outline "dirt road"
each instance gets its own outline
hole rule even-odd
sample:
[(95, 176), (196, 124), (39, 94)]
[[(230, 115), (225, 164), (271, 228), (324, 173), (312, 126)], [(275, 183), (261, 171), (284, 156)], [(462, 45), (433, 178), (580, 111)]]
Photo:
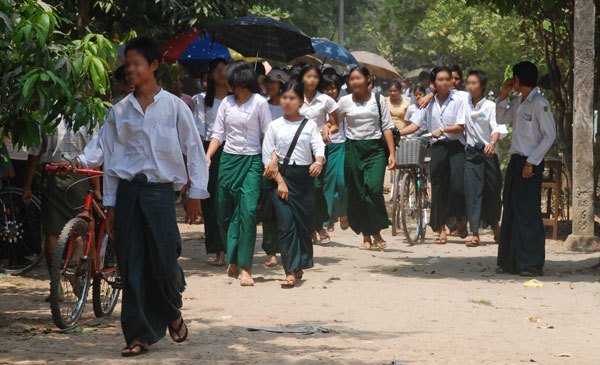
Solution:
[[(478, 248), (467, 248), (458, 240), (451, 240), (446, 246), (436, 246), (429, 241), (411, 247), (386, 232), (389, 248), (382, 252), (359, 251), (356, 247), (361, 239), (352, 233), (337, 231), (328, 247), (317, 246), (315, 250), (315, 268), (307, 272), (301, 286), (292, 290), (281, 290), (278, 281), (284, 275), (281, 268), (267, 269), (262, 266), (264, 255), (257, 246), (254, 269), (258, 284), (253, 288), (242, 288), (237, 281), (226, 277), (224, 270), (206, 265), (200, 226), (180, 226), (185, 243), (181, 263), (186, 272), (188, 287), (185, 293), (184, 314), (191, 331), (190, 341), (179, 346), (166, 339), (152, 347), (149, 355), (126, 362), (130, 364), (268, 364), (272, 363), (323, 364), (390, 364), (394, 360), (401, 364), (513, 364), (535, 362), (546, 364), (597, 364), (600, 327), (600, 273), (588, 269), (598, 261), (598, 254), (567, 253), (560, 242), (548, 241), (546, 275), (538, 279), (544, 284), (542, 288), (526, 288), (523, 284), (529, 279), (494, 274), (496, 245), (491, 244)], [(72, 333), (58, 332), (51, 322), (48, 305), (43, 301), (48, 289), (46, 271), (41, 267), (26, 277), (0, 277), (0, 363), (21, 364), (102, 364), (125, 363), (118, 354), (123, 344), (117, 312), (109, 319), (95, 319), (89, 303), (79, 327)], [(246, 327), (301, 326), (308, 324), (319, 326), (326, 332), (308, 335), (249, 332)]]

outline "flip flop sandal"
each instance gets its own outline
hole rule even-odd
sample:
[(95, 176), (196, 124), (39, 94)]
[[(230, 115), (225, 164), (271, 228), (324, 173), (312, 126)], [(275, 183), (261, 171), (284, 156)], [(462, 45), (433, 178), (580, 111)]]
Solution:
[(326, 245), (331, 242), (331, 237), (327, 234), (323, 236), (320, 236), (319, 238), (320, 242), (322, 245)]
[(447, 238), (436, 238), (435, 240), (435, 244), (442, 245), (448, 244), (447, 243)]
[(368, 251), (372, 250), (372, 243), (367, 242), (363, 242), (359, 248), (361, 250), (370, 250)]
[[(181, 320), (177, 328), (178, 329), (173, 329), (173, 328), (169, 323), (168, 327), (169, 333), (174, 342), (179, 343), (185, 342), (187, 340), (188, 336), (189, 333), (188, 328), (183, 319), (182, 317)], [(179, 335), (182, 329), (185, 329), (184, 335), (180, 338)], [(175, 333), (179, 338), (175, 339)]]
[(473, 248), (473, 247), (477, 247), (481, 246), (481, 243), (480, 243), (476, 241), (471, 241), (466, 243), (466, 247)]
[(386, 248), (387, 248), (387, 244), (386, 241), (380, 241), (378, 242), (374, 242), (374, 244), (378, 249), (382, 250)]
[(295, 275), (296, 279), (302, 279), (304, 273), (302, 269), (299, 269), (295, 271)]
[[(127, 346), (123, 349), (121, 353), (122, 357), (133, 357), (142, 355), (147, 353), (148, 351), (148, 347), (138, 343), (132, 346)], [(141, 350), (138, 352), (133, 352), (134, 348), (135, 349), (138, 348)], [(125, 350), (130, 350), (126, 353)]]
[(296, 280), (286, 279), (280, 282), (280, 284), (282, 289), (290, 289), (295, 287), (296, 283)]

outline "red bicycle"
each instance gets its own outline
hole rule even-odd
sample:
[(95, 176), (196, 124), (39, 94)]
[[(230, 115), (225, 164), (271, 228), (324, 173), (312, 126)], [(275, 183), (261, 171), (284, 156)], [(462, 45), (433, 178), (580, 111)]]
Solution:
[[(106, 213), (101, 203), (95, 195), (94, 190), (90, 189), (87, 194), (82, 212), (68, 222), (63, 229), (59, 238), (52, 263), (50, 277), (50, 303), (53, 321), (58, 327), (62, 329), (74, 326), (82, 315), (87, 299), (87, 294), (91, 283), (92, 286), (92, 296), (94, 313), (96, 317), (109, 316), (116, 306), (120, 292), (119, 285), (119, 276), (115, 246), (107, 233)], [(76, 168), (65, 164), (50, 164), (45, 167), (46, 172), (61, 173), (73, 172), (89, 176), (77, 182), (81, 183), (102, 175), (101, 171)]]

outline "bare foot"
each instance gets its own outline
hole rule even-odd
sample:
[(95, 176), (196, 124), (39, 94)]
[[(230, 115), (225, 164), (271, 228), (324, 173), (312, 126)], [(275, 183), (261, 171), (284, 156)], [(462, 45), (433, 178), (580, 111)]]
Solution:
[(371, 236), (367, 235), (363, 235), (363, 242), (361, 246), (360, 247), (361, 250), (371, 250), (372, 248), (373, 243), (372, 242)]
[(278, 261), (276, 255), (269, 255), (265, 263), (265, 266), (268, 267), (275, 267), (278, 265)]
[(232, 278), (236, 278), (237, 279), (239, 275), (239, 269), (237, 265), (233, 264), (229, 264), (229, 265), (226, 270), (227, 275)]
[(254, 286), (255, 283), (252, 277), (251, 270), (252, 269), (242, 268), (241, 272), (240, 283), (241, 286)]

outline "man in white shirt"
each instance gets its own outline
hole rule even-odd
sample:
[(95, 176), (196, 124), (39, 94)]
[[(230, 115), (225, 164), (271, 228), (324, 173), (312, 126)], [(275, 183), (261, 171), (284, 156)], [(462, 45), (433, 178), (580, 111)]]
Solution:
[(472, 236), (471, 240), (466, 243), (467, 247), (475, 247), (480, 245), (479, 230), (488, 226), (494, 229), (494, 236), (497, 241), (499, 231), (499, 224), (501, 209), (501, 201), (500, 197), (502, 181), (498, 156), (496, 152), (496, 146), (499, 140), (508, 134), (506, 126), (497, 124), (496, 119), (496, 106), (494, 102), (486, 99), (484, 95), (488, 78), (484, 71), (474, 70), (467, 75), (467, 87), (469, 91), (468, 110), (465, 127), (467, 143), (465, 150), (465, 189), (466, 211)]
[(190, 108), (178, 97), (165, 91), (158, 86), (154, 74), (159, 65), (160, 49), (156, 41), (141, 37), (131, 41), (124, 50), (128, 77), (135, 86), (135, 90), (112, 108), (100, 134), (78, 159), (79, 164), (88, 168), (104, 164), (104, 204), (108, 209), (107, 220), (109, 234), (115, 239), (123, 290), (121, 322), (127, 346), (122, 350), (122, 356), (128, 357), (140, 355), (148, 351), (148, 346), (163, 338), (167, 329), (175, 343), (187, 340), (188, 330), (181, 316), (182, 292), (185, 287), (183, 272), (176, 261), (182, 249), (175, 211), (175, 192), (190, 180), (189, 197), (185, 204), (186, 222), (193, 223), (199, 215), (200, 200), (207, 197), (208, 170), (202, 143)]
[[(545, 231), (541, 211), (541, 189), (544, 167), (544, 157), (551, 148), (556, 137), (556, 128), (549, 102), (540, 94), (537, 88), (538, 69), (534, 64), (526, 61), (513, 66), (514, 79), (503, 82), (500, 96), (497, 101), (497, 122), (503, 124), (511, 124), (513, 128), (512, 142), (510, 150), (511, 159), (506, 171), (505, 185), (503, 199), (504, 206), (498, 253), (498, 265), (497, 272), (509, 272), (525, 276), (542, 275), (545, 258)], [(520, 94), (509, 103), (508, 96), (511, 89)]]

